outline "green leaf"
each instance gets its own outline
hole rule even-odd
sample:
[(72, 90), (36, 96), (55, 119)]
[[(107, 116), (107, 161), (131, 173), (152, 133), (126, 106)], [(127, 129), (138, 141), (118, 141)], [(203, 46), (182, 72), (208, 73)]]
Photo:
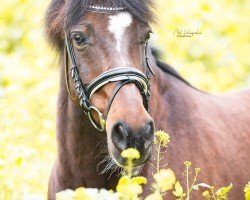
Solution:
[(178, 197), (180, 197), (183, 193), (183, 189), (178, 180), (175, 184), (175, 191), (173, 191), (173, 194)]
[(216, 193), (215, 193), (218, 198), (226, 199), (228, 195), (229, 192), (233, 186), (232, 182), (228, 187), (223, 187), (216, 191)]

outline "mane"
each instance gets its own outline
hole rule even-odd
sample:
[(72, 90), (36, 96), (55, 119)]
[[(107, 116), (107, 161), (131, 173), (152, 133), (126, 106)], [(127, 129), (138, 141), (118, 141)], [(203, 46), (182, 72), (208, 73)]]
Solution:
[(49, 42), (52, 46), (58, 50), (62, 49), (63, 45), (64, 35), (64, 27), (69, 28), (74, 25), (75, 25), (80, 21), (87, 10), (89, 5), (90, 6), (96, 5), (106, 7), (123, 7), (137, 19), (145, 22), (150, 23), (154, 22), (154, 16), (151, 8), (154, 7), (153, 0), (94, 0), (52, 0), (47, 10), (45, 20), (45, 32)]
[(160, 69), (166, 73), (171, 75), (188, 85), (191, 86), (191, 87), (197, 89), (193, 86), (186, 80), (171, 66), (167, 64), (162, 61), (161, 60), (161, 53), (158, 49), (154, 48), (151, 48), (151, 51), (156, 60), (157, 65)]

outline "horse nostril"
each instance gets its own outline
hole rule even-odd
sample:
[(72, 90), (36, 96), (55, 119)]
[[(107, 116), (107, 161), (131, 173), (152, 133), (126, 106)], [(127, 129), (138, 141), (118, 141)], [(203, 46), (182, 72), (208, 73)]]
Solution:
[(150, 121), (145, 127), (144, 132), (143, 130), (144, 134), (145, 142), (144, 147), (145, 149), (149, 148), (152, 144), (153, 140), (154, 126), (153, 121)]
[(128, 131), (126, 130), (126, 126), (122, 123), (117, 123), (117, 124), (113, 126), (111, 138), (112, 138), (112, 141), (114, 145), (117, 149), (121, 151), (126, 149), (127, 147), (127, 143)]
[(124, 127), (124, 126), (120, 124), (119, 126), (118, 124), (118, 129), (121, 134), (123, 134), (126, 138), (128, 136), (128, 132), (127, 131)]

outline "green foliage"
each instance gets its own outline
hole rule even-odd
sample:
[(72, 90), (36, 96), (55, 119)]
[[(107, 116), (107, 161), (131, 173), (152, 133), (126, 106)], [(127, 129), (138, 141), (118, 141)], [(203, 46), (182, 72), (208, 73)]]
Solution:
[(233, 185), (231, 183), (228, 187), (224, 187), (216, 191), (218, 192), (215, 193), (218, 198), (216, 199), (227, 199), (228, 198), (228, 194), (231, 189), (232, 189)]
[[(43, 16), (49, 0), (42, 1), (38, 0), (1, 0), (0, 13), (0, 122), (0, 199), (7, 200), (17, 200), (29, 197), (45, 199), (50, 171), (55, 158), (55, 110), (58, 79), (58, 69), (54, 67), (57, 63), (55, 56), (46, 45), (43, 34)], [(209, 91), (222, 91), (240, 87), (249, 84), (250, 59), (249, 54), (250, 27), (249, 14), (250, 2), (245, 0), (238, 1), (234, 0), (210, 1), (201, 0), (196, 2), (189, 0), (178, 1), (158, 0), (158, 25), (153, 28), (158, 36), (158, 44), (164, 52), (164, 59), (176, 68), (194, 85)], [(197, 26), (202, 33), (189, 38), (180, 38), (173, 36), (175, 28), (196, 30)], [(176, 182), (176, 195), (182, 190)], [(154, 193), (149, 199), (160, 197), (158, 193)]]
[(205, 185), (203, 184), (204, 187), (209, 188), (209, 190), (206, 190), (202, 195), (205, 199), (210, 200), (228, 200), (229, 193), (233, 186), (232, 183), (227, 187), (223, 187), (219, 189), (215, 192), (214, 191), (214, 187), (212, 186), (210, 186), (206, 184)]

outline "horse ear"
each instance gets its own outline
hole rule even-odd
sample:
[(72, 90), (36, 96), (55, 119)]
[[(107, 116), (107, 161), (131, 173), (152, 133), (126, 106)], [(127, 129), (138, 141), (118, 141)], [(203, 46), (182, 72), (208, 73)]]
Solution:
[(53, 47), (57, 50), (58, 50), (62, 49), (63, 45), (63, 41), (64, 35), (63, 27), (65, 12), (65, 0), (52, 0), (47, 9), (47, 11), (45, 17), (45, 33), (48, 40), (52, 47)]

